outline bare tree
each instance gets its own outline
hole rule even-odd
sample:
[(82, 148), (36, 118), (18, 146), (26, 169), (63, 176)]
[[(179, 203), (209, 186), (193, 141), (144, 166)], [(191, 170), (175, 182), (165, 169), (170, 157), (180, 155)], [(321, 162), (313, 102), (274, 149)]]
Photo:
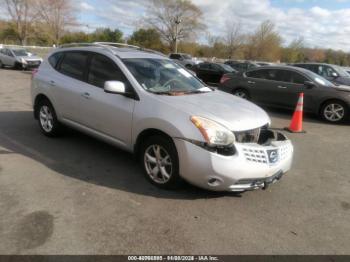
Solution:
[(18, 39), (22, 45), (25, 45), (30, 34), (31, 28), (34, 22), (38, 18), (34, 8), (35, 0), (4, 0), (3, 4), (7, 10), (10, 21), (16, 34)]
[(226, 45), (227, 45), (227, 54), (229, 58), (233, 58), (238, 55), (237, 54), (240, 49), (244, 46), (245, 37), (242, 33), (241, 28), (241, 23), (233, 21), (227, 21), (226, 23), (226, 27), (224, 40)]
[(202, 15), (202, 11), (189, 0), (149, 0), (147, 7), (147, 16), (146, 23), (152, 28), (158, 31), (164, 40), (171, 46), (173, 51), (177, 53), (177, 45), (178, 41), (188, 38), (191, 36), (194, 37), (196, 32), (205, 28), (201, 21)]
[(57, 45), (60, 45), (60, 40), (64, 33), (68, 27), (76, 26), (77, 24), (76, 15), (75, 17), (76, 10), (72, 0), (37, 0), (38, 2), (37, 8), (41, 19), (44, 23), (45, 27), (47, 28), (47, 32), (52, 41)]

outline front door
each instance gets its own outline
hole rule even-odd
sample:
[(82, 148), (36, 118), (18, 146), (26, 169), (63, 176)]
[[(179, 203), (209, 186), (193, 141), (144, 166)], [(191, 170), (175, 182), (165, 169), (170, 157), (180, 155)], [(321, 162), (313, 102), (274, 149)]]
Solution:
[(127, 146), (131, 144), (132, 119), (135, 104), (135, 100), (124, 96), (113, 94), (104, 93), (104, 85), (106, 81), (120, 81), (124, 83), (128, 89), (132, 88), (129, 82), (115, 62), (106, 56), (95, 53), (91, 59), (87, 81), (86, 90), (87, 95), (82, 103), (82, 108), (85, 113), (84, 120), (88, 127), (94, 130), (117, 140), (123, 146)]

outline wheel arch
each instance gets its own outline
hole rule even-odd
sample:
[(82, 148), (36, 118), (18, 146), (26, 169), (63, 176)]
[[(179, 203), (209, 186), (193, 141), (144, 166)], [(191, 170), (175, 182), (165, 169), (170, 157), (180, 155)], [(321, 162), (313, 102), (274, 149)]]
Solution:
[(323, 100), (319, 105), (318, 109), (318, 113), (320, 114), (323, 112), (321, 112), (324, 106), (328, 103), (332, 101), (335, 101), (340, 102), (346, 105), (348, 110), (350, 110), (350, 106), (349, 103), (348, 103), (342, 99), (338, 98), (327, 98)]
[(45, 95), (40, 93), (40, 94), (37, 95), (34, 100), (34, 106), (33, 104), (34, 114), (34, 118), (37, 119), (38, 119), (38, 107), (42, 101), (46, 100), (50, 102), (52, 106), (52, 103), (49, 98)]
[(142, 143), (144, 141), (148, 138), (152, 137), (153, 136), (159, 136), (164, 137), (168, 139), (174, 143), (172, 137), (163, 131), (159, 129), (155, 128), (150, 128), (143, 130), (137, 137), (135, 141), (134, 148), (134, 152), (137, 157), (139, 155)]
[(234, 92), (238, 90), (242, 90), (246, 92), (249, 98), (251, 98), (251, 94), (248, 88), (241, 86), (237, 86), (235, 87), (234, 87), (231, 89), (231, 93), (234, 94)]

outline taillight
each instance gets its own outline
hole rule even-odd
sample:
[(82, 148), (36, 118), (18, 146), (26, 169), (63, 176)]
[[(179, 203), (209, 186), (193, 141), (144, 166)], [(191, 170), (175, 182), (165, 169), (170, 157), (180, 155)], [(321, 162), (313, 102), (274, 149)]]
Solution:
[(229, 75), (223, 75), (220, 81), (220, 84), (223, 84), (227, 81), (231, 79)]
[(38, 72), (40, 70), (36, 69), (33, 69), (32, 72), (32, 80)]

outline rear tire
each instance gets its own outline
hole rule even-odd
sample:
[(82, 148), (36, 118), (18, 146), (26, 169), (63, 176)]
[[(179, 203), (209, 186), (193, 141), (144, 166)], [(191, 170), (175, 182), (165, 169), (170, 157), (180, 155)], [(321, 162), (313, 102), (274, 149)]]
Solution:
[(4, 67), (4, 65), (0, 59), (0, 69), (3, 69)]
[(141, 167), (142, 167), (147, 180), (152, 184), (160, 188), (165, 189), (174, 189), (178, 188), (182, 181), (182, 180), (179, 174), (179, 165), (178, 154), (175, 146), (172, 140), (163, 136), (152, 136), (145, 141), (141, 146), (139, 158)]
[(322, 107), (320, 111), (320, 116), (324, 121), (335, 124), (342, 123), (349, 119), (349, 109), (347, 105), (343, 102), (338, 100), (332, 100), (327, 102), (322, 106)]
[(233, 94), (234, 95), (241, 98), (248, 100), (250, 100), (250, 96), (247, 90), (239, 88), (240, 89), (237, 89), (232, 92)]
[(62, 126), (58, 120), (57, 117), (56, 113), (51, 103), (46, 99), (40, 101), (36, 108), (37, 111), (35, 112), (38, 119), (39, 126), (43, 134), (48, 137), (56, 137), (60, 135), (62, 130)]

